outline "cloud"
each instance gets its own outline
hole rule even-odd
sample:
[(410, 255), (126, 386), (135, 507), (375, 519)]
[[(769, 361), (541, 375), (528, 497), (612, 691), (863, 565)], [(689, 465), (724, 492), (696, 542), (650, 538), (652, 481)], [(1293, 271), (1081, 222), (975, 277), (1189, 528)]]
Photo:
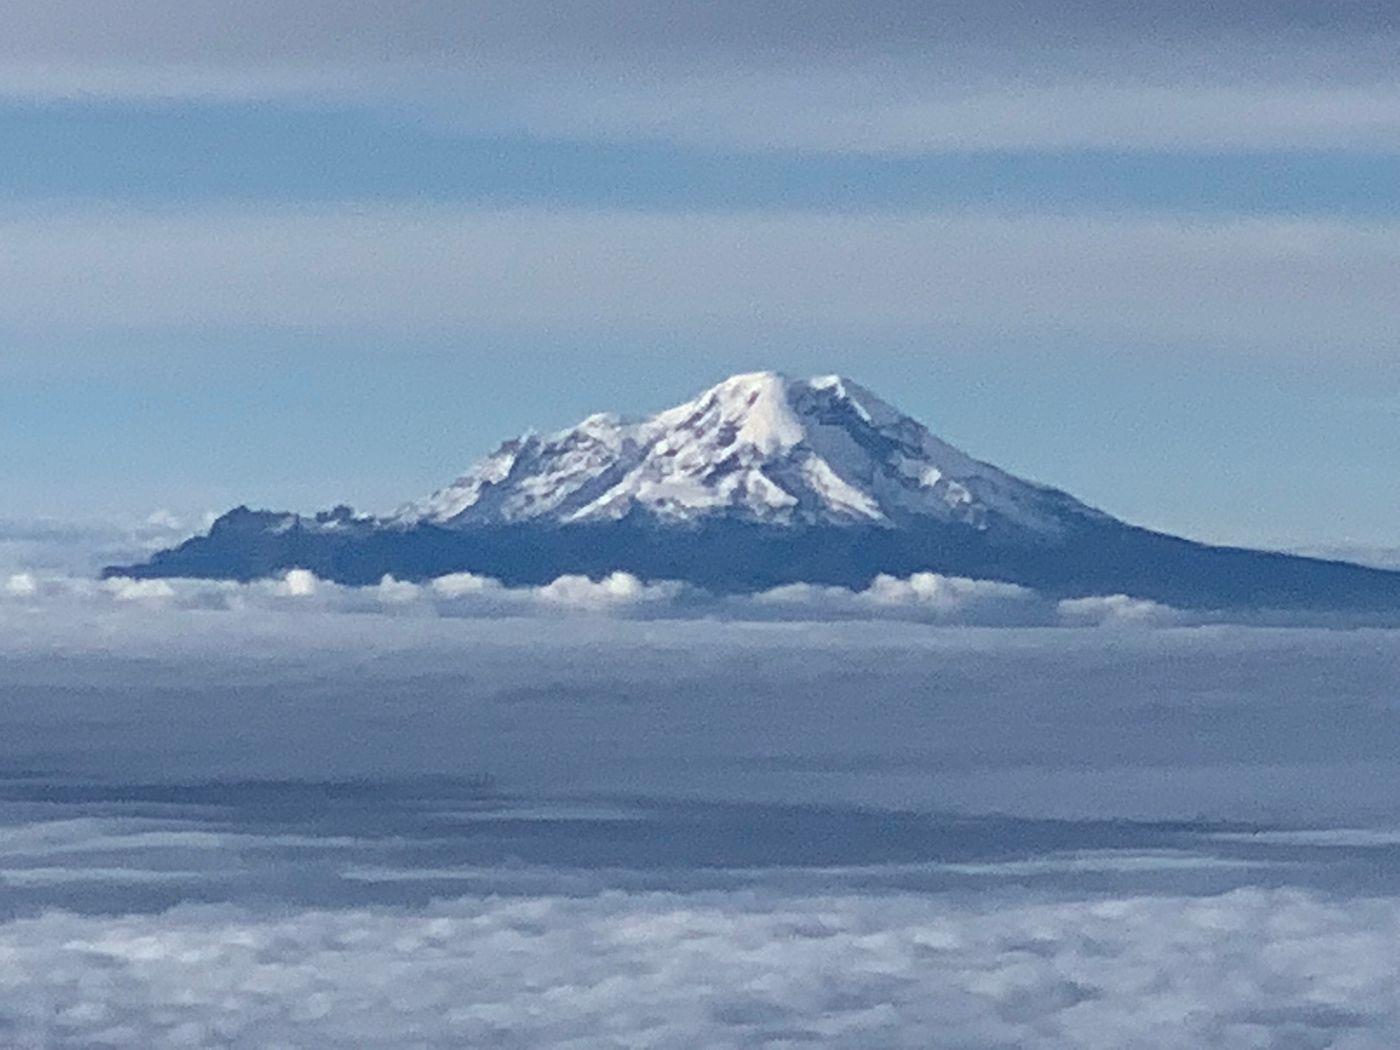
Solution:
[(764, 890), (724, 895), (663, 893), (465, 898), (420, 907), (260, 912), (231, 907), (182, 907), (156, 915), (106, 918), (57, 913), (0, 923), (0, 951), (10, 962), (0, 1016), (13, 1046), (391, 1045), (410, 1032), (423, 1046), (698, 1046), (735, 1048), (793, 1042), (841, 1048), (924, 1047), (932, 1030), (949, 1045), (1100, 1048), (1253, 1045), (1382, 1046), (1400, 1039), (1400, 1014), (1389, 991), (1400, 972), (1400, 905), (1393, 899), (1341, 900), (1299, 891), (1248, 889), (1213, 897), (975, 903), (918, 895), (793, 895)]
[[(99, 582), (82, 578), (19, 573), (10, 578), (0, 596), (15, 606), (62, 608), (102, 607), (111, 603), (193, 610), (291, 610), (461, 617), (536, 616), (587, 614), (655, 618), (719, 617), (742, 620), (797, 620), (884, 619), (993, 625), (1054, 624), (1057, 620), (1055, 604), (1020, 586), (920, 572), (904, 579), (881, 574), (864, 590), (796, 583), (747, 596), (717, 596), (678, 581), (645, 581), (622, 571), (597, 579), (567, 574), (545, 585), (510, 587), (488, 577), (459, 572), (419, 584), (387, 576), (374, 587), (346, 587), (321, 579), (305, 569), (293, 569), (276, 578), (243, 583), (213, 580), (112, 578)], [(1096, 623), (1101, 617), (1065, 616), (1066, 622)]]
[(1221, 841), (1261, 844), (1346, 849), (1391, 849), (1400, 845), (1400, 830), (1379, 828), (1310, 828), (1306, 829), (1264, 829), (1247, 832), (1216, 832), (1212, 837)]
[(1104, 150), (1226, 153), (1330, 149), (1390, 153), (1400, 147), (1400, 83), (1268, 82), (1167, 77), (1137, 80), (1105, 72), (1087, 76), (1045, 76), (1027, 85), (1023, 75), (942, 83), (923, 69), (854, 68), (827, 71), (768, 70), (760, 73), (699, 73), (614, 88), (570, 92), (567, 80), (499, 100), (493, 120), (440, 103), (440, 119), (464, 130), (529, 133), (548, 138), (655, 139), (720, 151), (788, 150), (903, 156), (949, 152)]
[(1116, 595), (1087, 597), (1060, 601), (1057, 606), (1060, 617), (1067, 623), (1093, 625), (1164, 625), (1184, 621), (1183, 613), (1151, 600), (1133, 598), (1127, 595)]
[(0, 598), (16, 606), (76, 609), (128, 604), (190, 610), (298, 610), (339, 613), (415, 613), (429, 615), (481, 617), (581, 613), (643, 613), (649, 610), (664, 616), (683, 616), (695, 608), (719, 609), (718, 600), (674, 581), (646, 582), (620, 571), (597, 580), (569, 574), (541, 587), (507, 587), (496, 580), (464, 573), (445, 576), (420, 585), (386, 576), (377, 586), (349, 588), (320, 578), (305, 569), (293, 569), (278, 577), (246, 583), (216, 580), (110, 578), (99, 582), (88, 578), (22, 573), (12, 575), (0, 591)]
[(614, 572), (600, 580), (594, 581), (584, 576), (566, 574), (534, 591), (540, 601), (568, 608), (585, 609), (602, 609), (658, 602), (667, 602), (681, 597), (686, 589), (684, 585), (673, 581), (646, 583), (626, 572)]
[(105, 520), (75, 521), (52, 519), (0, 519), (0, 575), (10, 574), (8, 589), (32, 587), (35, 573), (51, 575), (72, 574), (95, 574), (103, 565), (143, 558), (155, 551), (178, 543), (210, 525), (214, 515), (182, 517), (161, 509), (143, 520)]
[(745, 599), (730, 600), (736, 615), (786, 615), (792, 617), (904, 618), (951, 622), (1003, 624), (1047, 623), (1048, 603), (1032, 590), (1006, 583), (947, 576), (924, 571), (903, 579), (881, 573), (863, 590), (800, 583), (778, 587)]
[(320, 582), (314, 574), (304, 569), (294, 569), (287, 572), (281, 579), (272, 585), (274, 593), (280, 596), (295, 598), (310, 598), (316, 595)]
[(1168, 6), (1125, 7), (1107, 0), (1061, 0), (1033, 5), (1023, 0), (988, 0), (974, 7), (903, 0), (874, 0), (856, 7), (838, 0), (780, 0), (757, 7), (739, 0), (721, 0), (701, 6), (678, 0), (585, 0), (569, 5), (485, 0), (466, 6), (447, 0), (409, 0), (390, 9), (366, 0), (306, 0), (293, 11), (270, 0), (247, 0), (235, 7), (213, 0), (190, 0), (176, 19), (156, 0), (128, 0), (97, 18), (80, 0), (14, 0), (0, 57), (60, 63), (65, 59), (104, 64), (262, 64), (463, 61), (490, 55), (616, 58), (699, 52), (711, 60), (725, 56), (849, 57), (853, 50), (889, 54), (1029, 44), (1094, 46), (1209, 43), (1225, 37), (1292, 38), (1298, 43), (1358, 40), (1395, 33), (1400, 24), (1392, 6), (1376, 0), (1344, 3), (1321, 9), (1309, 0), (1250, 0), (1226, 7), (1203, 0), (1187, 0)]
[(0, 598), (0, 723), (24, 728), (0, 735), (0, 767), (120, 784), (487, 774), (519, 797), (634, 795), (877, 806), (946, 812), (1189, 820), (1199, 815), (1293, 826), (1391, 827), (1400, 802), (1400, 723), (1391, 704), (1400, 631), (1205, 626), (1122, 630), (947, 626), (959, 621), (904, 615), (738, 614), (722, 605), (636, 605), (604, 612), (560, 610), (527, 591), (453, 603), (428, 595), (388, 607), (374, 592), (320, 585), (313, 597), (278, 596), (274, 584), (199, 586), (173, 580), (174, 600), (122, 603), (100, 588), (27, 600)]
[[(1275, 888), (1316, 869), (1315, 846), (1382, 848), (1393, 832), (1365, 832), (1368, 806), (1393, 823), (1398, 784), (1393, 688), (1400, 633), (1210, 629), (1182, 631), (949, 631), (902, 623), (625, 623), (609, 617), (462, 620), (329, 614), (334, 602), (520, 600), (480, 577), (455, 576), (428, 586), (388, 584), (347, 594), (318, 580), (311, 595), (223, 584), (253, 615), (191, 615), (167, 602), (135, 613), (101, 590), (75, 614), (26, 613), (0, 631), (0, 725), (0, 766), (9, 772), (0, 797), (0, 1042), (18, 1047), (305, 1046), (482, 1046), (926, 1047), (932, 1030), (951, 1045), (1040, 1047), (1391, 1046), (1400, 1035), (1400, 900), (1348, 894), (1346, 880), (1390, 877), (1344, 854), (1308, 888)], [(911, 824), (910, 811), (1060, 810), (1257, 813), (1339, 805), (1345, 830), (1219, 840), (1175, 826), (950, 819)], [(997, 584), (892, 578), (866, 591), (812, 598), (918, 608), (920, 602), (997, 599)], [(511, 796), (497, 809), (451, 793), (452, 777), (487, 768)], [(748, 804), (789, 794), (817, 804), (794, 808)], [(606, 593), (636, 596), (645, 585), (615, 580)], [(589, 803), (611, 790), (627, 803)]]
[(1393, 223), (1327, 219), (1041, 215), (957, 211), (865, 214), (769, 213), (705, 214), (378, 205), (338, 208), (275, 206), (172, 212), (59, 207), (0, 216), (0, 280), (11, 292), (0, 305), (0, 327), (46, 332), (122, 328), (181, 330), (196, 327), (442, 332), (468, 327), (489, 331), (696, 332), (728, 327), (755, 333), (813, 331), (1042, 338), (1072, 334), (1101, 344), (1183, 345), (1237, 352), (1308, 353), (1325, 344), (1333, 352), (1384, 358), (1398, 349), (1389, 295), (1400, 256), (1400, 232)]
[(159, 579), (138, 580), (127, 578), (113, 578), (104, 582), (103, 589), (119, 602), (162, 602), (176, 598), (175, 588), (167, 581)]
[(38, 592), (38, 582), (32, 573), (18, 573), (10, 575), (6, 582), (5, 592), (9, 597), (25, 599), (37, 596)]
[(1002, 0), (972, 6), (907, 2), (781, 4), (589, 2), (569, 5), (425, 2), (392, 5), (316, 2), (295, 5), (187, 3), (177, 19), (154, 0), (133, 0), (97, 14), (76, 3), (24, 0), (7, 8), (7, 32), (0, 44), (0, 92), (24, 99), (152, 101), (293, 99), (303, 104), (385, 106), (461, 127), (573, 139), (653, 138), (731, 149), (794, 148), (868, 152), (1082, 147), (1155, 149), (1396, 148), (1400, 137), (1393, 55), (1400, 32), (1393, 9), (1379, 3), (1122, 5), (1093, 0), (1039, 4)]
[(1396, 615), (1247, 609), (1185, 610), (1122, 594), (1056, 600), (1015, 584), (922, 572), (903, 578), (880, 574), (863, 589), (795, 582), (752, 594), (717, 595), (678, 580), (644, 580), (620, 570), (598, 579), (568, 574), (542, 586), (508, 586), (490, 577), (461, 572), (418, 583), (385, 576), (376, 586), (344, 587), (298, 567), (275, 577), (245, 583), (225, 580), (111, 578), (104, 580), (24, 571), (10, 575), (0, 587), (0, 609), (80, 613), (84, 610), (129, 608), (246, 613), (260, 611), (460, 618), (591, 616), (681, 620), (709, 618), (747, 622), (905, 621), (915, 623), (993, 627), (1158, 628), (1227, 624), (1285, 627), (1387, 627), (1398, 623)]

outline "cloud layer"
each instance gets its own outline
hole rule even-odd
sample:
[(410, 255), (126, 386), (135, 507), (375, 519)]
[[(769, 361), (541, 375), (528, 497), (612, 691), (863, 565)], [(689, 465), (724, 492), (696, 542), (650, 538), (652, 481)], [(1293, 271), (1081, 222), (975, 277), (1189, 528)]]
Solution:
[[(1387, 991), (1400, 977), (1400, 909), (1394, 872), (1400, 632), (1205, 628), (1143, 631), (937, 630), (911, 623), (628, 622), (613, 616), (405, 617), (402, 610), (444, 602), (645, 606), (691, 598), (625, 578), (513, 592), (473, 576), (345, 593), (302, 572), (247, 587), (163, 581), (9, 581), (0, 613), (0, 893), (0, 1042), (16, 1048), (230, 1046), (751, 1046), (924, 1047), (935, 1030), (952, 1045), (1063, 1048), (1222, 1046), (1380, 1048), (1400, 1038), (1400, 1014)], [(1035, 601), (1007, 586), (917, 576), (847, 593), (814, 587), (767, 596), (778, 604), (945, 610)], [(503, 799), (462, 786), (489, 772)]]
[(425, 333), (457, 330), (595, 333), (747, 330), (751, 339), (767, 332), (960, 334), (980, 338), (1075, 336), (1097, 342), (1301, 352), (1323, 345), (1354, 355), (1388, 358), (1397, 349), (1388, 296), (1400, 257), (1400, 233), (1389, 224), (1326, 219), (1198, 219), (945, 212), (905, 214), (673, 214), (377, 205), (360, 208), (268, 207), (174, 212), (60, 208), (0, 217), (0, 279), (12, 292), (0, 306), (0, 327), (47, 333), (102, 329), (272, 328)]
[(386, 577), (376, 586), (346, 587), (299, 568), (278, 577), (244, 583), (217, 580), (113, 578), (102, 580), (21, 570), (0, 576), (0, 614), (45, 609), (55, 613), (109, 610), (199, 610), (238, 613), (341, 613), (450, 618), (539, 617), (586, 614), (635, 619), (717, 619), (749, 622), (894, 621), (963, 626), (1164, 627), (1221, 624), (1292, 627), (1385, 627), (1400, 624), (1400, 615), (1380, 613), (1341, 613), (1253, 609), (1179, 609), (1122, 593), (1057, 600), (1014, 584), (920, 572), (904, 578), (879, 574), (864, 589), (797, 583), (747, 595), (719, 596), (676, 580), (644, 580), (622, 571), (598, 578), (567, 574), (541, 586), (508, 586), (490, 577), (461, 572), (418, 583)]
[(423, 2), (385, 7), (369, 4), (185, 4), (175, 19), (161, 3), (133, 0), (104, 17), (69, 3), (26, 2), (13, 5), (0, 51), (0, 93), (23, 99), (210, 100), (296, 99), (308, 103), (390, 107), (478, 131), (507, 130), (567, 139), (656, 138), (730, 149), (790, 148), (878, 152), (1036, 148), (1240, 149), (1307, 148), (1395, 149), (1400, 141), (1393, 54), (1399, 28), (1392, 8), (1372, 3), (1130, 6), (1083, 0), (1034, 5), (1012, 0), (970, 6), (906, 2), (790, 4), (593, 2), (569, 5)]
[[(259, 585), (237, 609), (181, 597), (179, 583), (123, 584), (83, 597), (0, 598), (0, 724), (21, 727), (0, 736), (0, 763), (7, 768), (130, 780), (364, 777), (492, 774), (514, 791), (620, 793), (739, 800), (771, 799), (1036, 815), (1344, 819), (1359, 827), (1398, 811), (1400, 724), (1393, 711), (1399, 632), (1213, 626), (1118, 630), (941, 627), (925, 612), (833, 616), (805, 609), (789, 617), (636, 608), (579, 615), (532, 593), (489, 597), (506, 612), (439, 614), (427, 596), (416, 606), (387, 608), (373, 590), (342, 596), (303, 578)], [(341, 601), (361, 603), (362, 613), (346, 615)]]
[(0, 1029), (12, 1047), (360, 1045), (630, 1047), (804, 1045), (856, 1048), (925, 1047), (931, 1030), (947, 1045), (1044, 1047), (1327, 1046), (1355, 1050), (1393, 1044), (1400, 1035), (1400, 1017), (1390, 991), (1400, 972), (1400, 904), (1390, 899), (1337, 901), (1297, 891), (1242, 890), (1219, 897), (970, 905), (928, 897), (658, 894), (454, 900), (417, 910), (369, 909), (262, 915), (232, 908), (183, 908), (157, 916), (101, 919), (58, 914), (0, 924)]

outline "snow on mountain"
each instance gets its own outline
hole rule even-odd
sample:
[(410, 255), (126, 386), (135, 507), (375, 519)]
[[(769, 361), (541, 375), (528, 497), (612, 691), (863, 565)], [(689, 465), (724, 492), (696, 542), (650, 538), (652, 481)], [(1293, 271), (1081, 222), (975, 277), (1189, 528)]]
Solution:
[(765, 525), (821, 524), (898, 526), (923, 520), (960, 523), (982, 531), (998, 520), (1042, 534), (1059, 534), (1067, 519), (1104, 517), (1060, 491), (1029, 483), (963, 454), (861, 386), (836, 375), (797, 380), (770, 371), (732, 376), (690, 401), (637, 422), (601, 413), (555, 435), (527, 435), (506, 443), (444, 489), (398, 510), (388, 521), (403, 528), (425, 523), (449, 527), (527, 522), (564, 524), (616, 520), (639, 514), (666, 523), (688, 523), (716, 516)]

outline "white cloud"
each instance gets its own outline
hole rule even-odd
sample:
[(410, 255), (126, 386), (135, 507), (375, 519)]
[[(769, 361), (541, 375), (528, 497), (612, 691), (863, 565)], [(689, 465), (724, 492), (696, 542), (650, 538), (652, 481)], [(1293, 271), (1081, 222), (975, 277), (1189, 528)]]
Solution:
[(509, 587), (494, 579), (466, 573), (452, 574), (419, 584), (386, 576), (377, 586), (348, 587), (320, 579), (305, 569), (293, 569), (276, 578), (242, 583), (214, 580), (112, 578), (99, 583), (85, 578), (23, 574), (13, 576), (0, 596), (28, 606), (42, 604), (56, 610), (119, 604), (166, 605), (176, 609), (283, 610), (299, 607), (318, 612), (381, 613), (478, 617), (579, 614), (680, 618), (714, 616), (743, 620), (895, 619), (944, 623), (1015, 624), (1055, 623), (1054, 604), (1016, 585), (921, 573), (902, 579), (882, 574), (863, 590), (795, 583), (749, 596), (716, 596), (678, 581), (644, 581), (626, 572), (615, 572), (596, 580), (580, 575), (565, 575), (545, 585)]
[(494, 579), (469, 573), (455, 573), (439, 577), (431, 581), (429, 585), (434, 593), (448, 599), (499, 592), (502, 585)]
[(800, 583), (777, 587), (748, 598), (733, 599), (728, 603), (736, 616), (769, 615), (797, 617), (904, 618), (942, 622), (966, 622), (1000, 624), (1049, 622), (1048, 603), (1032, 590), (1006, 583), (949, 576), (923, 571), (903, 579), (882, 573), (862, 590)]
[(119, 602), (162, 602), (176, 598), (176, 589), (168, 582), (161, 579), (152, 579), (138, 580), (127, 578), (113, 578), (104, 582), (104, 590)]
[(274, 584), (275, 593), (279, 595), (294, 598), (307, 598), (314, 597), (318, 590), (319, 582), (314, 574), (304, 569), (294, 569), (287, 572), (280, 581)]
[(191, 530), (191, 525), (179, 516), (168, 510), (162, 508), (152, 512), (144, 521), (144, 525), (150, 529), (174, 534), (187, 533)]
[(682, 584), (672, 581), (645, 583), (629, 573), (615, 571), (597, 582), (581, 575), (564, 575), (534, 592), (542, 602), (578, 609), (603, 609), (673, 601), (681, 597), (686, 589)]
[(462, 618), (589, 616), (679, 620), (705, 618), (758, 622), (885, 621), (997, 627), (1169, 627), (1233, 623), (1280, 627), (1396, 625), (1394, 615), (1224, 610), (1185, 610), (1122, 594), (1058, 600), (1013, 584), (923, 572), (904, 578), (881, 574), (861, 589), (798, 582), (751, 594), (715, 595), (691, 584), (670, 580), (644, 580), (622, 571), (596, 579), (568, 574), (541, 586), (509, 586), (489, 577), (461, 572), (418, 583), (385, 576), (376, 586), (343, 586), (299, 567), (277, 577), (244, 583), (223, 580), (110, 578), (105, 580), (26, 571), (11, 575), (0, 590), (0, 608), (46, 609), (60, 614), (125, 606), (143, 609), (303, 612), (321, 614), (372, 614)]
[(281, 911), (270, 915), (232, 907), (183, 907), (159, 915), (104, 918), (57, 913), (0, 923), (0, 957), (7, 959), (0, 1018), (15, 1046), (396, 1045), (410, 1032), (421, 1046), (696, 1046), (738, 1048), (796, 1042), (840, 1048), (924, 1048), (932, 1030), (948, 1045), (1166, 1050), (1189, 1046), (1388, 1046), (1400, 1039), (1400, 1012), (1390, 991), (1400, 974), (1400, 904), (1392, 899), (1341, 900), (1299, 891), (1251, 889), (1206, 898), (1147, 897), (1102, 901), (961, 903), (929, 896), (803, 896), (771, 892), (467, 898), (416, 908)]
[(1090, 625), (1164, 625), (1181, 622), (1185, 619), (1182, 613), (1169, 607), (1150, 600), (1133, 598), (1122, 593), (1108, 596), (1093, 596), (1060, 601), (1057, 606), (1060, 617), (1067, 623)]
[(20, 598), (31, 598), (38, 594), (38, 582), (32, 573), (18, 573), (9, 576), (5, 588), (5, 593), (11, 597)]
[(405, 605), (419, 601), (423, 596), (423, 590), (420, 586), (409, 581), (400, 581), (387, 574), (375, 588), (375, 594), (378, 600), (386, 606)]

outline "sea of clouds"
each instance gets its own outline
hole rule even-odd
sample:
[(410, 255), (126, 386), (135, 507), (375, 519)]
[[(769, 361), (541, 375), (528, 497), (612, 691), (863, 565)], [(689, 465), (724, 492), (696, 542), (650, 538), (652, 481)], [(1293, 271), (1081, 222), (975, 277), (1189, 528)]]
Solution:
[[(1223, 622), (1114, 595), (1059, 603), (1011, 585), (922, 574), (854, 589), (798, 585), (740, 598), (621, 575), (516, 588), (470, 574), (347, 589), (298, 570), (261, 582), (98, 580), (73, 550), (90, 540), (10, 532), (13, 556), (0, 571), (0, 1045), (19, 1047), (389, 1046), (772, 1047), (969, 1047), (1393, 1047), (1400, 1033), (1392, 989), (1400, 969), (1400, 630)], [(102, 548), (160, 543), (158, 522), (101, 540)]]
[(591, 897), (459, 898), (424, 907), (254, 912), (244, 908), (198, 906), (114, 920), (51, 913), (0, 925), (0, 1030), (7, 1046), (553, 1047), (1004, 1047), (1065, 1048), (1296, 1047), (1383, 1048), (1400, 1040), (1400, 1012), (1392, 989), (1400, 967), (1400, 903), (1393, 899), (1337, 901), (1298, 891), (1251, 889), (1205, 898), (1153, 897), (1067, 902), (960, 902), (914, 895), (606, 894)]

